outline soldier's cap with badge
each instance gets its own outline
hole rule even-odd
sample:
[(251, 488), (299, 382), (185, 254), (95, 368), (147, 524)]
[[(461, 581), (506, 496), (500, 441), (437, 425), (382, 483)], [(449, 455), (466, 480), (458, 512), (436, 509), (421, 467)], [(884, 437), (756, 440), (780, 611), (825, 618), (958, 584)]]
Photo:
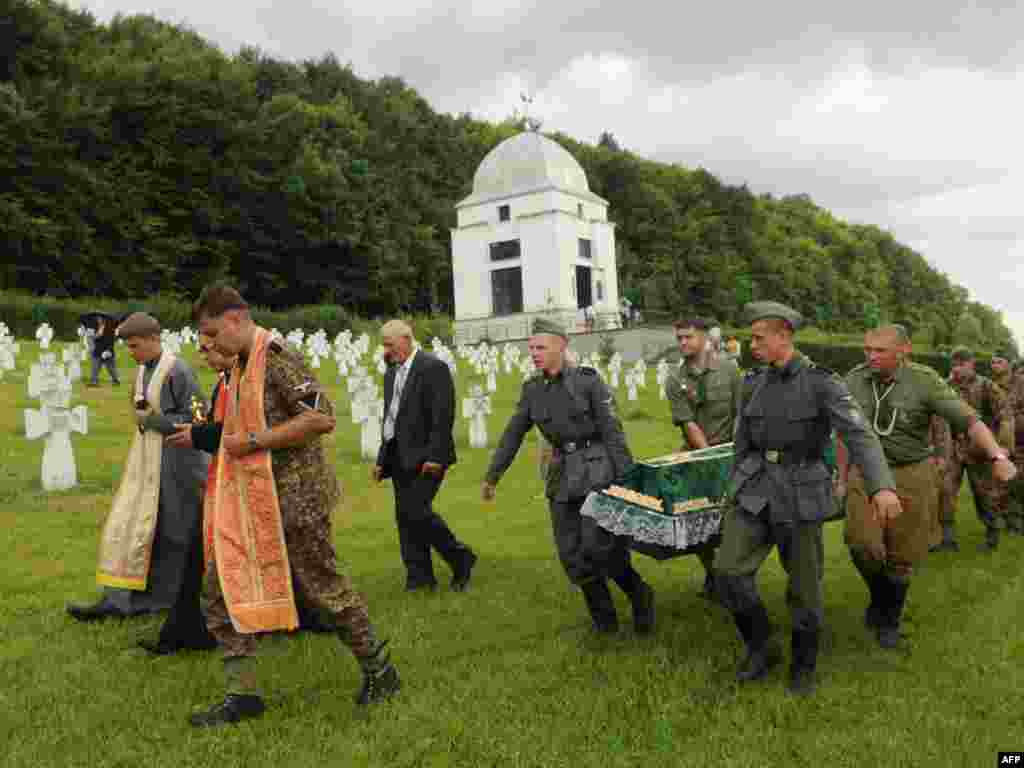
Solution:
[(974, 352), (965, 346), (956, 346), (951, 353), (951, 360), (954, 362), (963, 362), (972, 361), (976, 360)]
[(803, 316), (792, 308), (779, 302), (769, 301), (750, 302), (744, 306), (744, 313), (752, 324), (758, 321), (772, 318), (784, 321), (794, 331), (798, 330), (803, 322)]
[(569, 337), (565, 327), (560, 323), (553, 319), (542, 317), (538, 317), (533, 320), (531, 335), (535, 335), (546, 334), (559, 336), (568, 341)]
[(161, 332), (161, 327), (159, 321), (154, 317), (146, 313), (140, 312), (135, 312), (126, 317), (118, 326), (116, 332), (118, 337), (122, 339), (127, 339), (136, 337), (159, 336)]

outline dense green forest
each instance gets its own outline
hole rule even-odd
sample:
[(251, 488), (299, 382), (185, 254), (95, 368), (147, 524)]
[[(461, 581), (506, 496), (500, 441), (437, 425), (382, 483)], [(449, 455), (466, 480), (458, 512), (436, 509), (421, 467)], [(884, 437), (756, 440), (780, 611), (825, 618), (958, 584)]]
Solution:
[[(189, 29), (141, 16), (115, 18), (109, 25), (50, 0), (0, 0), (0, 233), (5, 253), (0, 270), (0, 287), (53, 295), (135, 297), (159, 293), (191, 295), (213, 277), (231, 276), (255, 302), (272, 307), (324, 302), (364, 315), (451, 308), (450, 228), (455, 224), (454, 203), (469, 192), (475, 167), (491, 148), (524, 127), (514, 118), (498, 124), (438, 113), (400, 78), (362, 79), (331, 54), (298, 62), (280, 61), (248, 48), (230, 57)], [(607, 199), (618, 230), (620, 285), (649, 311), (697, 312), (735, 323), (739, 305), (750, 298), (773, 298), (794, 304), (824, 330), (856, 330), (878, 319), (904, 321), (925, 344), (1004, 343), (1013, 338), (996, 310), (968, 300), (968, 291), (929, 266), (924, 258), (877, 227), (845, 224), (801, 194), (779, 199), (724, 184), (709, 172), (646, 160), (619, 146), (610, 130), (594, 146), (552, 133), (585, 167), (593, 191)]]

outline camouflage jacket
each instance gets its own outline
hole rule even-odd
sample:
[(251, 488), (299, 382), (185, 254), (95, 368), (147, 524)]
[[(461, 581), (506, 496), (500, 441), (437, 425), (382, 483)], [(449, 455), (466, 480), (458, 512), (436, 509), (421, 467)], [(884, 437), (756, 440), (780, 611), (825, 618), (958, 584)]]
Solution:
[[(1012, 450), (1014, 446), (1014, 418), (1011, 399), (1004, 390), (987, 377), (978, 374), (974, 374), (960, 381), (949, 378), (949, 384), (962, 399), (975, 410), (979, 417), (992, 432), (1000, 446)], [(967, 463), (985, 462), (986, 458), (973, 449), (970, 437), (966, 433), (957, 435), (954, 440), (954, 456), (957, 460)]]

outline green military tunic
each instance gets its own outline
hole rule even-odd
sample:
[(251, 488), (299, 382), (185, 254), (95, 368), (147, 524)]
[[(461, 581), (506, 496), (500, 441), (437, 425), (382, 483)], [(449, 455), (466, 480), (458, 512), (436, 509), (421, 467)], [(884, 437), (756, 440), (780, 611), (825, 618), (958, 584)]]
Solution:
[(895, 486), (881, 447), (843, 381), (831, 371), (816, 366), (797, 352), (785, 366), (761, 368), (745, 377), (735, 436), (735, 460), (730, 485), (731, 503), (724, 526), (723, 540), (714, 563), (722, 578), (726, 600), (735, 615), (761, 613), (762, 607), (755, 580), (760, 566), (776, 544), (789, 577), (789, 596), (795, 630), (815, 632), (823, 621), (823, 552), (821, 522), (834, 513), (831, 473), (823, 461), (834, 428), (849, 447), (856, 463), (863, 468), (869, 493)]
[(670, 405), (673, 423), (682, 430), (682, 450), (690, 450), (685, 428), (688, 423), (696, 423), (704, 434), (709, 446), (732, 442), (737, 408), (740, 399), (743, 377), (735, 361), (721, 356), (705, 354), (691, 362), (684, 360), (669, 376), (665, 389)]
[(861, 474), (855, 470), (850, 475), (847, 504), (846, 540), (859, 567), (868, 571), (885, 570), (890, 578), (905, 581), (911, 576), (914, 565), (924, 557), (935, 536), (931, 530), (940, 498), (937, 490), (942, 480), (930, 459), (934, 455), (933, 420), (937, 416), (958, 433), (967, 431), (977, 417), (932, 368), (912, 362), (904, 362), (885, 382), (867, 365), (858, 365), (846, 376), (846, 383), (878, 437), (892, 470), (903, 508), (901, 515), (883, 528), (875, 520)]
[(514, 459), (528, 431), (535, 425), (555, 450), (547, 474), (546, 485), (556, 546), (560, 559), (570, 581), (579, 584), (606, 577), (628, 564), (628, 553), (622, 541), (598, 526), (593, 520), (579, 515), (586, 494), (622, 478), (633, 462), (616, 410), (613, 395), (594, 369), (582, 366), (564, 368), (557, 376), (549, 377), (539, 372), (524, 383), (518, 404), (504, 431), (485, 477), (488, 483), (496, 485)]

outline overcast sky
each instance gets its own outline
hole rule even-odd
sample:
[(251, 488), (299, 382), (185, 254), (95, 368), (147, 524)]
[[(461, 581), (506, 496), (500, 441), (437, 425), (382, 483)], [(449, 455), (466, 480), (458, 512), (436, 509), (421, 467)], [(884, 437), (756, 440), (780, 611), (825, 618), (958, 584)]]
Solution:
[(755, 192), (804, 193), (845, 219), (882, 226), (970, 290), (972, 297), (998, 308), (1024, 344), (1024, 214), (1024, 130), (1024, 3), (958, 0), (804, 0), (770, 3), (734, 0), (710, 2), (536, 2), (532, 0), (257, 0), (243, 3), (236, 0), (76, 0), (103, 21), (118, 13), (151, 13), (167, 21), (184, 22), (231, 53), (249, 43), (278, 58), (305, 59), (332, 52), (362, 77), (401, 76), (440, 110), (500, 120), (517, 108), (522, 90), (536, 97), (532, 111), (548, 130), (560, 130), (591, 143), (606, 129), (627, 149), (650, 158), (704, 167), (731, 183), (747, 183)]

